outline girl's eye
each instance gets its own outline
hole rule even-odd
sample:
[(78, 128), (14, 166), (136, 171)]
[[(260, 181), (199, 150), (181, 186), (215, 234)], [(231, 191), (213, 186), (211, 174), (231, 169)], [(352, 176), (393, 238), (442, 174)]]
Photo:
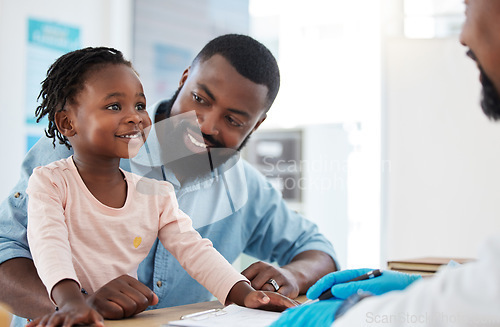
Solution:
[(146, 105), (142, 103), (138, 103), (136, 106), (136, 109), (140, 111), (142, 111), (146, 110)]
[(108, 107), (105, 108), (109, 110), (117, 111), (121, 109), (119, 105), (117, 104), (111, 104), (113, 105), (109, 105)]

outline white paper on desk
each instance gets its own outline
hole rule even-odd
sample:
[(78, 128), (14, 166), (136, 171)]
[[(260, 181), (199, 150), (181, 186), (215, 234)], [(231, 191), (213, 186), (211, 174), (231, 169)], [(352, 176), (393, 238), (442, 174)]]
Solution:
[(256, 309), (247, 308), (233, 304), (222, 309), (227, 313), (222, 315), (208, 315), (205, 319), (201, 320), (189, 319), (172, 321), (167, 324), (162, 326), (176, 326), (199, 327), (208, 327), (215, 326), (222, 327), (226, 326), (235, 327), (235, 326), (242, 327), (249, 327), (268, 326), (273, 322), (278, 319), (281, 313), (267, 311)]

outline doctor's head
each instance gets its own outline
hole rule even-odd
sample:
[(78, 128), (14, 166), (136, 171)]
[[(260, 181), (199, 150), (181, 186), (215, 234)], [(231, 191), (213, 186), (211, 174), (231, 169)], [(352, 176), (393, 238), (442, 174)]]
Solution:
[(490, 118), (496, 120), (500, 119), (500, 32), (500, 1), (496, 0), (466, 0), (466, 20), (460, 38), (461, 43), (469, 48), (468, 54), (477, 64), (480, 71), (480, 80), (483, 86), (482, 93), (481, 105), (486, 115)]

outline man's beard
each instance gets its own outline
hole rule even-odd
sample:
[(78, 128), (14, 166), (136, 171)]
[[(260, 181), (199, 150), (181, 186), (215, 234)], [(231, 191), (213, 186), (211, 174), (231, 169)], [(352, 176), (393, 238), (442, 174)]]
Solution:
[(493, 83), (489, 77), (485, 73), (481, 66), (479, 66), (481, 73), (481, 82), (482, 86), (481, 99), (481, 106), (484, 112), (490, 119), (495, 120), (500, 120), (500, 98), (498, 90), (495, 87)]
[(495, 120), (500, 120), (500, 98), (499, 91), (495, 87), (493, 83), (484, 70), (480, 64), (476, 56), (473, 51), (469, 49), (467, 52), (467, 55), (476, 62), (481, 75), (480, 81), (482, 85), (481, 98), (481, 106), (483, 111), (490, 119)]
[[(205, 175), (210, 176), (214, 169), (219, 168), (218, 173), (226, 171), (235, 165), (238, 161), (240, 157), (240, 151), (244, 146), (251, 135), (247, 136), (238, 149), (234, 149), (228, 148), (211, 136), (202, 133), (196, 121), (196, 115), (193, 111), (175, 116), (170, 116), (171, 109), (178, 96), (180, 87), (168, 102), (163, 103), (160, 112), (166, 114), (167, 118), (161, 121), (156, 121), (156, 128), (159, 142), (161, 146), (161, 159), (163, 164), (174, 172), (176, 175), (184, 180), (191, 180)], [(203, 139), (210, 143), (210, 147), (204, 148), (200, 147), (197, 153), (188, 148), (185, 143), (188, 131), (203, 137)]]

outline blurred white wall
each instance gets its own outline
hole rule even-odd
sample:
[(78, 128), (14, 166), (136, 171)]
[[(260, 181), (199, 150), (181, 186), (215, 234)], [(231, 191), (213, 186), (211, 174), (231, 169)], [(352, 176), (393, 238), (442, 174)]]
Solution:
[[(459, 44), (458, 36), (436, 39), (406, 39), (401, 36), (393, 19), (389, 18), (383, 42), (384, 78), (384, 159), (388, 159), (388, 169), (384, 177), (386, 188), (383, 221), (383, 258), (396, 259), (427, 256), (475, 257), (478, 245), (484, 238), (500, 229), (500, 209), (498, 200), (500, 196), (500, 175), (497, 170), (500, 165), (500, 124), (489, 121), (482, 112), (479, 105), (480, 84), (475, 63), (465, 56), (466, 49)], [(400, 0), (384, 2), (399, 6)]]
[[(342, 268), (380, 265), (380, 249), (378, 245), (380, 240), (381, 99), (380, 0), (313, 0), (305, 2), (298, 0), (250, 0), (250, 11), (255, 21), (251, 30), (259, 40), (264, 40), (278, 58), (282, 80), (279, 94), (261, 129), (272, 128), (303, 128), (306, 132), (301, 166), (306, 167), (311, 163), (318, 163), (328, 168), (332, 158), (339, 158), (346, 154), (338, 153), (339, 133), (332, 127), (336, 124), (345, 125), (347, 129), (356, 131), (349, 134), (349, 142), (354, 148), (345, 161), (346, 182), (345, 199), (339, 199), (340, 193), (333, 187), (323, 189), (305, 184), (303, 189), (304, 199), (303, 212), (306, 217), (318, 224), (321, 232), (331, 241), (338, 252)], [(312, 179), (324, 175), (325, 182), (339, 172), (331, 168), (306, 170), (302, 173)], [(341, 211), (336, 204), (342, 200), (347, 202)], [(322, 137), (307, 137), (307, 134), (322, 135)]]
[(133, 41), (134, 65), (140, 75), (147, 97), (147, 102), (149, 106), (158, 101), (170, 98), (177, 89), (182, 74), (205, 44), (217, 36), (230, 33), (248, 34), (249, 26), (248, 0), (167, 0), (136, 0), (134, 7), (134, 26)]

